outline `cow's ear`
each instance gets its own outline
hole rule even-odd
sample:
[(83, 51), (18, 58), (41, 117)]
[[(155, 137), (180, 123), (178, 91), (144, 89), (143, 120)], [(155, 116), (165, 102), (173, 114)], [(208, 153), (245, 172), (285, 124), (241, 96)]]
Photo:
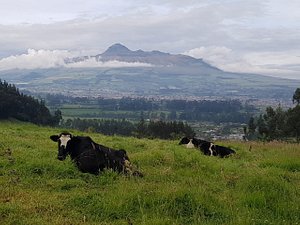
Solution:
[(50, 138), (52, 141), (57, 142), (58, 142), (59, 136), (57, 135), (51, 135)]

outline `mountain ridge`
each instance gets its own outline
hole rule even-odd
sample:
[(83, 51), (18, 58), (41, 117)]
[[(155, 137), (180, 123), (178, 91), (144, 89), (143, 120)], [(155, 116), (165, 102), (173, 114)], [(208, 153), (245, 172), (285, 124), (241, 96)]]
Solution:
[(221, 71), (220, 69), (209, 64), (205, 62), (201, 59), (197, 59), (193, 57), (187, 55), (179, 54), (173, 54), (162, 52), (157, 50), (149, 51), (144, 51), (140, 49), (133, 51), (126, 47), (126, 46), (119, 43), (116, 43), (107, 48), (103, 53), (92, 56), (84, 56), (72, 58), (68, 58), (65, 62), (68, 64), (82, 62), (89, 59), (94, 59), (98, 62), (121, 61), (119, 62), (135, 63), (137, 62), (150, 64), (154, 66), (200, 66), (211, 69)]

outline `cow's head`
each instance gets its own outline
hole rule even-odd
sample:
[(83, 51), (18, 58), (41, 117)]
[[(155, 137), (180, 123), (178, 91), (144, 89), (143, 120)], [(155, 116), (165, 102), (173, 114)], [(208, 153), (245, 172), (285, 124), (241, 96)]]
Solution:
[(179, 145), (188, 144), (190, 142), (190, 138), (186, 137), (185, 137), (181, 139), (179, 143)]
[(67, 132), (64, 132), (59, 135), (54, 135), (50, 136), (50, 139), (55, 142), (58, 142), (58, 154), (57, 158), (60, 160), (65, 160), (65, 159), (69, 153), (67, 148), (68, 142), (72, 139), (72, 135), (71, 134)]
[(188, 148), (193, 148), (195, 147), (195, 143), (193, 142), (194, 140), (194, 138), (192, 138), (184, 137), (184, 139), (183, 137), (179, 143), (179, 145), (184, 145)]

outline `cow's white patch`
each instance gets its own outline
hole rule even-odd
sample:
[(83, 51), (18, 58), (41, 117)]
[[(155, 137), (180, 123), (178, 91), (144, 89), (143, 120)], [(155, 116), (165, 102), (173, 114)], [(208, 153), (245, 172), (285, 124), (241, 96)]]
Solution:
[(188, 144), (186, 144), (187, 149), (188, 148), (194, 148), (195, 147), (193, 143), (192, 144), (192, 140), (191, 138)]
[(71, 136), (69, 135), (61, 135), (60, 139), (59, 137), (60, 143), (61, 148), (62, 146), (65, 147), (66, 147), (68, 142), (71, 138)]
[(212, 143), (210, 143), (209, 152), (210, 150), (210, 156), (213, 156), (213, 152), (212, 147), (215, 145)]

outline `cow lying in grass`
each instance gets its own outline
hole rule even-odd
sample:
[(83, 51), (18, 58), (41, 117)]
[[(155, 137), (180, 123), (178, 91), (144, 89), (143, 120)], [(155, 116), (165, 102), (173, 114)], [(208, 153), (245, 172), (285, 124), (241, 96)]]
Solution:
[(132, 166), (125, 150), (115, 150), (99, 144), (95, 143), (90, 137), (86, 136), (74, 136), (67, 132), (58, 135), (54, 135), (50, 136), (51, 140), (58, 143), (58, 154), (57, 158), (60, 160), (65, 160), (68, 155), (70, 155), (71, 159), (76, 165), (80, 171), (93, 174), (98, 174), (105, 169), (111, 169), (117, 172), (121, 173), (130, 174), (136, 176), (143, 176), (140, 172), (136, 171), (132, 171)]
[(186, 145), (187, 148), (196, 148), (201, 150), (205, 155), (214, 156), (219, 156), (222, 158), (231, 154), (234, 154), (235, 152), (235, 151), (227, 147), (217, 145), (211, 142), (199, 139), (193, 138), (183, 137), (179, 143), (179, 145)]

